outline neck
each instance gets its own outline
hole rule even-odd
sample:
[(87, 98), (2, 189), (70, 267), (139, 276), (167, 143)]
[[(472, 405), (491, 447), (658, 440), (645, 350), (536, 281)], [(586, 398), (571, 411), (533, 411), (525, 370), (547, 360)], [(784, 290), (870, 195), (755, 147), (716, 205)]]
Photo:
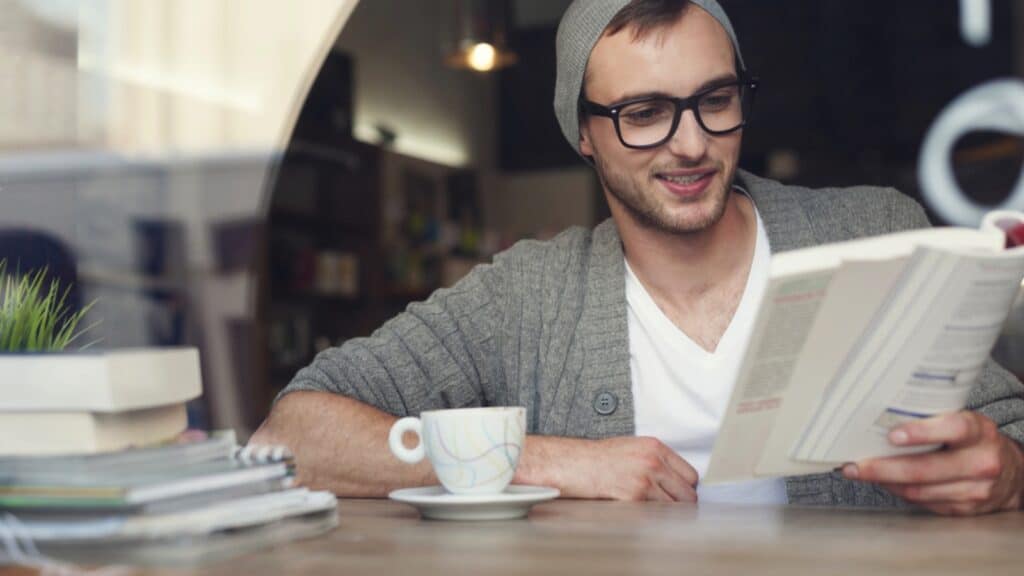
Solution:
[(683, 307), (741, 276), (744, 283), (752, 260), (756, 237), (756, 221), (752, 204), (745, 196), (732, 191), (729, 196), (723, 216), (707, 229), (689, 234), (674, 234), (644, 226), (615, 206), (612, 211), (623, 245), (625, 256), (634, 273), (656, 300)]

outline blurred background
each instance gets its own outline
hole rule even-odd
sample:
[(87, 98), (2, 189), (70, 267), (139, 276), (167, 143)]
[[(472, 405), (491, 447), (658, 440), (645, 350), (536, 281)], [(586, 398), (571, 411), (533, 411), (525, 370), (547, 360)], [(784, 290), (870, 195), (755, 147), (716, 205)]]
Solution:
[[(98, 348), (189, 345), (201, 348), (205, 395), (189, 407), (193, 427), (235, 428), (243, 438), (260, 423), (275, 395), (318, 350), (373, 331), (382, 322), (522, 237), (548, 237), (571, 225), (593, 226), (608, 214), (594, 174), (564, 142), (552, 112), (555, 29), (568, 0), (251, 0), (0, 0), (0, 257), (26, 271), (44, 266), (70, 286), (76, 307), (96, 301), (86, 322), (101, 321), (91, 334)], [(917, 199), (916, 162), (923, 135), (943, 106), (963, 91), (989, 78), (1024, 75), (1024, 0), (993, 0), (993, 38), (985, 48), (967, 47), (959, 37), (957, 0), (722, 0), (736, 27), (748, 68), (762, 78), (753, 125), (746, 131), (742, 167), (772, 178), (808, 186), (870, 184), (895, 186)], [(980, 132), (960, 141), (953, 158), (959, 183), (979, 202), (995, 204), (1008, 195), (1024, 160), (1021, 138)], [(996, 351), (1000, 361), (1024, 375), (1024, 314), (1015, 312)]]

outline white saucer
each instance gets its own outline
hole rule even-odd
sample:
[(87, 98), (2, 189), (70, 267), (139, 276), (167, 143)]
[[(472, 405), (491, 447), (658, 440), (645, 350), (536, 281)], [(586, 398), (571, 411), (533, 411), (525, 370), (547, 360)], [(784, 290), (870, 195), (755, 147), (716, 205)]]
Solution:
[(448, 493), (442, 486), (437, 486), (403, 489), (390, 492), (389, 499), (415, 506), (423, 517), (429, 519), (458, 520), (505, 520), (525, 517), (531, 507), (535, 504), (557, 498), (560, 494), (559, 490), (547, 487), (520, 485), (509, 485), (503, 493), (476, 495), (460, 495)]

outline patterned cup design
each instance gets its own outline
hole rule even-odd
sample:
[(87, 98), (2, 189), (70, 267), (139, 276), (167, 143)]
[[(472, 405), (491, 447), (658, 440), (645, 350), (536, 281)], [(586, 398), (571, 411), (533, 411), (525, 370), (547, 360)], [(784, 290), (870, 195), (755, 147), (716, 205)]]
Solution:
[[(477, 494), (500, 493), (511, 481), (518, 463), (525, 437), (526, 409), (521, 407), (493, 407), (429, 411), (423, 412), (419, 418), (403, 418), (394, 424), (389, 439), (391, 450), (403, 461), (414, 463), (425, 457), (429, 459), (440, 482), (449, 492), (460, 494)], [(400, 441), (406, 431), (415, 432), (420, 438), (420, 444), (414, 449), (405, 448)]]

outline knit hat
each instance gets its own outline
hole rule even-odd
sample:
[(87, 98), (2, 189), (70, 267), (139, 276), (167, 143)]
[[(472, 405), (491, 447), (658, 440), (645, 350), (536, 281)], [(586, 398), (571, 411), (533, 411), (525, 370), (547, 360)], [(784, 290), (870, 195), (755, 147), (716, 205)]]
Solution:
[[(574, 149), (579, 153), (579, 133), (578, 100), (581, 92), (584, 75), (591, 51), (612, 19), (631, 0), (575, 0), (566, 11), (560, 22), (556, 39), (556, 59), (557, 65), (554, 104), (555, 114), (564, 135)], [(693, 4), (705, 10), (723, 26), (733, 44), (737, 59), (742, 67), (743, 62), (736, 36), (728, 17), (716, 0), (688, 0)]]

